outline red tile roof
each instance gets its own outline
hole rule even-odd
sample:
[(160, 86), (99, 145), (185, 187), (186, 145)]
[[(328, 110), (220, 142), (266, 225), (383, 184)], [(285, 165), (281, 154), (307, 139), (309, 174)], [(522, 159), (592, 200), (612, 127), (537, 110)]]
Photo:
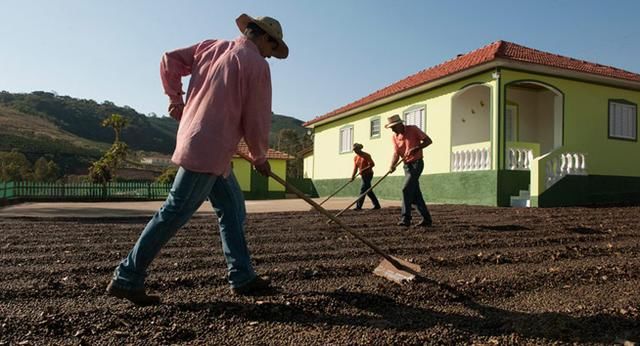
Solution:
[[(267, 155), (267, 159), (282, 159), (286, 160), (293, 159), (295, 158), (289, 155), (289, 154), (272, 149), (268, 149)], [(238, 151), (239, 151), (247, 155), (251, 156), (250, 153), (249, 148), (243, 138), (238, 145)], [(234, 155), (235, 157), (239, 157), (238, 155)]]
[(488, 45), (440, 64), (424, 70), (392, 84), (365, 97), (304, 123), (303, 126), (307, 126), (393, 95), (456, 73), (499, 59), (528, 63), (564, 69), (636, 82), (640, 82), (640, 74), (634, 73), (617, 68), (575, 59), (530, 48), (506, 41), (497, 41)]

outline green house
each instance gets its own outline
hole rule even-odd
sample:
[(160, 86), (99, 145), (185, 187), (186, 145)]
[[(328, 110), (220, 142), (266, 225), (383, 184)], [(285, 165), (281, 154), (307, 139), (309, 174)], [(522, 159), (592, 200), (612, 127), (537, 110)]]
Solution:
[[(500, 206), (560, 206), (640, 202), (640, 145), (638, 141), (638, 105), (640, 101), (640, 75), (620, 69), (545, 52), (504, 41), (498, 41), (417, 73), (331, 112), (303, 124), (314, 131), (314, 153), (305, 158), (305, 175), (311, 177), (320, 195), (330, 194), (350, 177), (353, 163), (352, 142), (362, 143), (376, 162), (375, 176), (386, 174), (392, 156), (391, 131), (384, 127), (387, 117), (398, 114), (409, 124), (418, 126), (432, 138), (434, 143), (424, 151), (425, 165), (421, 185), (426, 201), (433, 203), (455, 203)], [(403, 172), (400, 168), (376, 187), (377, 196), (389, 199), (400, 199)], [(357, 196), (358, 186), (352, 184), (342, 195)]]
[[(281, 199), (286, 197), (285, 191), (285, 187), (280, 184), (272, 178), (264, 177), (254, 170), (249, 162), (238, 155), (234, 155), (232, 160), (233, 170), (245, 198), (250, 200), (255, 199)], [(267, 158), (270, 164), (272, 172), (286, 181), (287, 160), (292, 159), (291, 155), (272, 149), (268, 149)], [(248, 146), (242, 139), (238, 146), (238, 151), (250, 156)]]

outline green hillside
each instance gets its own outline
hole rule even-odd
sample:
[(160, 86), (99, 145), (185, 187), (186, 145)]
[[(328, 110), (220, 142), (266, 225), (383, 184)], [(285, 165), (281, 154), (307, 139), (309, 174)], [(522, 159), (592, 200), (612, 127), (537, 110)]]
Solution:
[[(92, 100), (78, 99), (67, 96), (60, 96), (53, 93), (37, 91), (27, 94), (20, 94), (0, 91), (0, 152), (16, 149), (26, 154), (32, 161), (41, 156), (47, 156), (60, 164), (65, 172), (72, 171), (76, 168), (86, 168), (87, 163), (100, 156), (113, 143), (114, 135), (112, 128), (101, 127), (101, 121), (115, 112), (129, 120), (129, 124), (122, 132), (121, 139), (126, 142), (131, 150), (171, 154), (175, 147), (175, 137), (178, 123), (168, 117), (146, 116), (127, 106), (118, 106), (108, 101), (101, 103)], [(289, 116), (273, 115), (271, 139), (272, 144), (276, 141), (278, 132), (283, 129), (291, 129), (302, 136), (306, 130), (301, 126), (303, 122)]]
[[(100, 126), (102, 120), (114, 113), (119, 114), (128, 119), (130, 124), (122, 133), (122, 140), (126, 142), (131, 149), (167, 153), (172, 152), (175, 142), (175, 136), (159, 129), (166, 128), (162, 120), (144, 115), (127, 106), (121, 107), (107, 101), (100, 104), (92, 100), (77, 99), (67, 96), (60, 96), (46, 92), (35, 92), (28, 94), (13, 94), (6, 92), (0, 92), (0, 106), (18, 111), (23, 114), (34, 115), (49, 121), (61, 130), (81, 138), (97, 142), (109, 143), (113, 141), (113, 129)], [(155, 122), (161, 122), (156, 126), (151, 125)]]
[(274, 114), (272, 118), (272, 125), (270, 137), (270, 142), (273, 147), (277, 141), (277, 137), (281, 130), (286, 129), (291, 129), (295, 131), (301, 138), (307, 133), (307, 129), (302, 126), (303, 121), (297, 119), (289, 116)]

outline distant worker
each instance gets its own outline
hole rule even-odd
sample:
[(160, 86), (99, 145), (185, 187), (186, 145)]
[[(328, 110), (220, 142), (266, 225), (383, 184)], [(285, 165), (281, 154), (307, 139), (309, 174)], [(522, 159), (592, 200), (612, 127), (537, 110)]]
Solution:
[[(179, 122), (176, 145), (172, 161), (180, 167), (166, 201), (145, 227), (133, 248), (117, 267), (107, 290), (107, 294), (128, 300), (138, 305), (160, 304), (160, 297), (145, 293), (145, 280), (148, 268), (161, 249), (191, 217), (208, 196), (218, 217), (222, 251), (226, 261), (228, 282), (233, 293), (242, 295), (255, 294), (270, 287), (270, 279), (257, 275), (252, 265), (243, 227), (246, 215), (244, 198), (230, 164), (242, 137), (246, 141), (256, 170), (265, 177), (272, 171), (266, 157), (272, 114), (272, 95), (270, 69), (266, 59), (272, 56), (283, 59), (288, 56), (288, 47), (284, 42), (280, 22), (270, 17), (253, 17), (243, 14), (235, 20), (242, 35), (232, 41), (220, 40), (207, 40), (189, 47), (176, 50), (163, 54), (160, 70), (164, 89), (170, 100), (168, 114)], [(185, 101), (183, 95), (181, 78), (191, 75)]]
[(423, 155), (422, 150), (432, 144), (431, 138), (416, 126), (403, 124), (403, 120), (397, 114), (388, 118), (385, 127), (390, 128), (394, 133), (392, 140), (394, 148), (394, 152), (389, 172), (395, 171), (395, 167), (400, 157), (404, 159), (404, 166), (405, 178), (402, 190), (402, 209), (401, 214), (402, 218), (397, 224), (408, 228), (411, 224), (412, 213), (412, 204), (416, 205), (418, 212), (422, 215), (422, 220), (415, 226), (428, 227), (432, 226), (432, 219), (429, 211), (423, 198), (419, 183), (420, 176), (424, 168)]
[[(354, 167), (351, 178), (352, 182), (359, 170), (361, 176), (362, 182), (360, 191), (360, 195), (364, 194), (371, 186), (371, 182), (373, 178), (373, 168), (375, 164), (370, 155), (362, 150), (363, 149), (363, 145), (359, 143), (353, 143), (353, 151), (357, 154), (354, 158)], [(380, 209), (381, 207), (375, 194), (372, 190), (367, 193), (367, 195), (371, 200), (373, 204), (373, 209)], [(354, 210), (361, 210), (364, 204), (365, 196), (362, 196), (356, 203)]]

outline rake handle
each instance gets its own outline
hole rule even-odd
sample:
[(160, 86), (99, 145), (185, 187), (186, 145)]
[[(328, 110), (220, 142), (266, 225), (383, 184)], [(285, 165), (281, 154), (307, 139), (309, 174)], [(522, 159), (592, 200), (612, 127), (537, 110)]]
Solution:
[[(398, 268), (403, 268), (404, 266), (377, 246), (366, 239), (353, 230), (353, 229), (321, 206), (295, 187), (278, 176), (274, 173), (270, 171), (268, 175), (282, 185), (288, 190), (292, 192), (304, 200), (322, 214), (338, 224), (339, 226), (362, 242), (378, 254), (390, 262)], [(247, 161), (252, 162), (252, 160), (245, 153), (238, 152), (237, 154)]]
[[(333, 193), (327, 197), (322, 201), (318, 204), (320, 205), (324, 204), (324, 203), (339, 192), (352, 182), (354, 180), (349, 180), (351, 181), (348, 181), (342, 186)], [(354, 176), (354, 178), (360, 175), (361, 173), (361, 171)]]
[[(364, 197), (365, 196), (372, 190), (384, 179), (392, 172), (388, 171), (385, 175), (381, 177), (378, 181), (363, 193), (355, 200), (345, 208), (339, 212), (334, 216), (339, 216), (347, 210), (351, 208), (354, 204), (356, 204), (359, 199)], [(394, 166), (394, 169), (398, 167), (403, 161), (401, 158)], [(327, 222), (330, 223), (331, 221)]]

